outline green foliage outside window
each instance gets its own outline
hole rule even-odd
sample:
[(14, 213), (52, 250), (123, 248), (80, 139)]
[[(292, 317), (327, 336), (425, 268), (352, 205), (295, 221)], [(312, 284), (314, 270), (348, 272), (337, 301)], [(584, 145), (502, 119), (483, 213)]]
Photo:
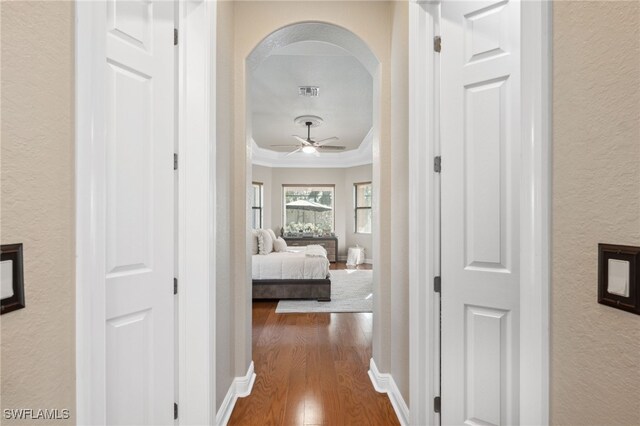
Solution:
[(333, 186), (283, 186), (284, 198), (284, 227), (286, 233), (302, 233), (318, 235), (323, 235), (328, 234), (334, 231), (334, 195), (335, 191)]

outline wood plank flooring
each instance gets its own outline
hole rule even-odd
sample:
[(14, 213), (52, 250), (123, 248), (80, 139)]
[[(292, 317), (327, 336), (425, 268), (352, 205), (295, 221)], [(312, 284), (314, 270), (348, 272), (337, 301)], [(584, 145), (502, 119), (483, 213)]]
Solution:
[[(277, 301), (259, 301), (253, 303), (253, 357), (257, 377), (250, 396), (238, 399), (228, 425), (399, 425), (398, 421), (387, 395), (375, 392), (368, 376), (368, 368), (371, 355), (372, 313), (275, 314)], [(345, 264), (332, 264), (332, 269), (345, 269)], [(370, 265), (361, 265), (358, 269), (370, 269)]]

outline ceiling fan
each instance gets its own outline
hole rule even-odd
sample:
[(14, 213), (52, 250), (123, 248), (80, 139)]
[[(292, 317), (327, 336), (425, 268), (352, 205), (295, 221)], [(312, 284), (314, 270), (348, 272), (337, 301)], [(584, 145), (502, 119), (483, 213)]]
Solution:
[[(298, 147), (285, 156), (289, 156), (301, 151), (308, 154), (314, 154), (315, 156), (319, 156), (319, 152), (326, 151), (341, 151), (345, 149), (345, 146), (326, 145), (331, 141), (340, 139), (336, 136), (316, 141), (310, 138), (310, 130), (312, 126), (321, 124), (321, 120), (316, 119), (314, 122), (310, 119), (303, 122), (307, 129), (307, 138), (305, 139), (297, 135), (292, 135), (295, 139), (299, 141), (301, 145), (271, 145), (271, 147)], [(299, 117), (295, 122), (301, 122)]]

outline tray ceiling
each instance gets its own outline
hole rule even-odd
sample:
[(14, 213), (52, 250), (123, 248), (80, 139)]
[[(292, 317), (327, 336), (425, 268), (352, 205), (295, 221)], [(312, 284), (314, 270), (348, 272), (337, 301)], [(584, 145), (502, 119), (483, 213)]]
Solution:
[[(322, 117), (324, 124), (311, 130), (312, 139), (321, 139), (336, 136), (340, 139), (331, 145), (345, 145), (347, 150), (355, 150), (359, 147), (371, 129), (372, 123), (372, 77), (358, 60), (347, 51), (330, 43), (311, 41), (305, 41), (292, 44), (277, 50), (264, 60), (254, 72), (251, 87), (252, 136), (256, 144), (261, 148), (285, 153), (288, 148), (273, 148), (269, 145), (297, 144), (291, 135), (296, 134), (306, 138), (306, 129), (295, 124), (293, 119), (302, 115), (316, 115)], [(298, 94), (299, 86), (318, 86), (320, 90), (318, 97), (305, 97)]]

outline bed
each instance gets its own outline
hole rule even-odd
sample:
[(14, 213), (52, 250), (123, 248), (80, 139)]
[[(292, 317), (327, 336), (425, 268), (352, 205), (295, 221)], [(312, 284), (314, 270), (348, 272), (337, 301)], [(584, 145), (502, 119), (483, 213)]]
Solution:
[(307, 256), (304, 249), (289, 249), (283, 252), (273, 252), (266, 255), (253, 255), (252, 259), (253, 299), (316, 299), (320, 301), (331, 301), (331, 285), (329, 269), (329, 261), (326, 256)]

